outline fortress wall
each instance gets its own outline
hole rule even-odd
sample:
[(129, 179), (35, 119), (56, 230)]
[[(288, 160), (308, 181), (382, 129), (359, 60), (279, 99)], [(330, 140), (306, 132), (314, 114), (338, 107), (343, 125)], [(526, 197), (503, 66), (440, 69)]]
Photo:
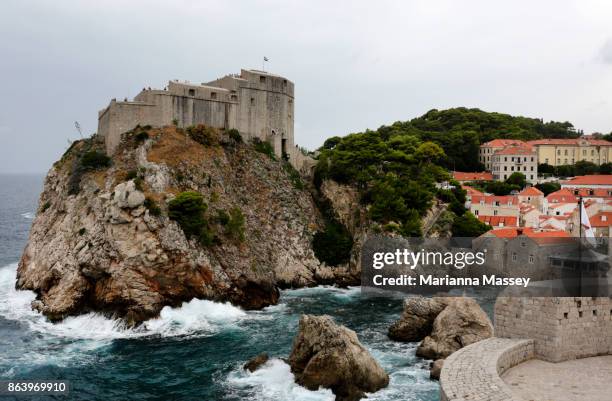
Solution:
[(535, 350), (537, 358), (551, 362), (555, 362), (600, 355), (612, 354), (612, 303), (609, 297), (567, 297), (563, 298), (557, 297), (535, 298), (499, 297), (495, 305), (495, 333), (496, 337), (517, 338), (530, 338), (535, 340)]
[(99, 118), (99, 124), (98, 131), (101, 136), (105, 138), (106, 149), (108, 154), (112, 154), (121, 139), (121, 134), (132, 129), (138, 124), (143, 125), (149, 124), (152, 125), (160, 125), (159, 118), (159, 109), (157, 105), (148, 103), (138, 102), (118, 102), (113, 100), (105, 111), (103, 111)]

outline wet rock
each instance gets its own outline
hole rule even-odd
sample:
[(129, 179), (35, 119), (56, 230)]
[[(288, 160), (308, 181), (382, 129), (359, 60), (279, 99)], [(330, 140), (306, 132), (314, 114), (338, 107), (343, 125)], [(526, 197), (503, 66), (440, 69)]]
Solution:
[(390, 339), (397, 341), (412, 342), (419, 341), (431, 333), (434, 321), (438, 315), (446, 306), (449, 299), (441, 297), (430, 298), (418, 297), (411, 297), (404, 300), (404, 308), (400, 319), (392, 324), (387, 332)]
[(488, 317), (475, 300), (466, 297), (462, 298), (453, 298), (440, 314), (436, 317), (431, 334), (425, 338), (417, 349), (416, 354), (421, 357), (429, 359), (437, 359), (444, 358), (463, 347), (490, 337), (493, 335), (493, 327)]
[(387, 374), (378, 363), (360, 343), (355, 332), (343, 326), (335, 324), (329, 316), (302, 315), (299, 324), (299, 331), (294, 340), (289, 362), (297, 383), (309, 389), (314, 390), (322, 387), (331, 389), (338, 401), (357, 400), (364, 397), (366, 392), (374, 392), (388, 386), (389, 378)]
[(439, 380), (440, 378), (441, 371), (443, 367), (444, 361), (444, 359), (436, 359), (432, 364), (430, 370), (430, 379), (435, 380)]
[(243, 367), (243, 369), (253, 372), (259, 368), (269, 360), (269, 357), (267, 353), (262, 353), (249, 360)]

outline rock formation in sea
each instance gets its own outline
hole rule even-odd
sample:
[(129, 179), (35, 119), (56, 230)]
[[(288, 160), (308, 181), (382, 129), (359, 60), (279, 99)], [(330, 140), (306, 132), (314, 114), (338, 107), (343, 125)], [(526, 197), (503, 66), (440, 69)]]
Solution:
[(388, 335), (392, 340), (411, 342), (422, 341), (416, 351), (416, 355), (424, 358), (436, 360), (432, 367), (432, 378), (436, 377), (441, 369), (444, 359), (454, 352), (463, 347), (493, 336), (493, 327), (487, 315), (474, 299), (466, 297), (435, 297), (431, 298), (411, 297), (404, 300), (404, 309), (400, 319), (391, 325)]
[(28, 243), (18, 267), (17, 288), (33, 290), (39, 295), (32, 306), (53, 320), (92, 310), (111, 313), (135, 324), (156, 315), (166, 305), (177, 305), (194, 297), (231, 302), (247, 309), (260, 308), (277, 302), (280, 288), (316, 285), (321, 282), (334, 282), (336, 271), (321, 265), (313, 253), (311, 244), (313, 233), (322, 227), (322, 217), (295, 169), (266, 151), (266, 145), (245, 143), (237, 135), (200, 126), (187, 129), (138, 127), (124, 135), (120, 144), (110, 159), (104, 155), (102, 142), (95, 137), (75, 142), (48, 172)]
[(336, 401), (353, 401), (364, 397), (366, 392), (371, 393), (387, 386), (389, 382), (389, 376), (359, 341), (355, 332), (334, 322), (331, 317), (327, 316), (302, 315), (299, 324), (299, 331), (294, 340), (289, 362), (297, 383), (313, 391), (320, 387), (329, 388), (336, 396)]

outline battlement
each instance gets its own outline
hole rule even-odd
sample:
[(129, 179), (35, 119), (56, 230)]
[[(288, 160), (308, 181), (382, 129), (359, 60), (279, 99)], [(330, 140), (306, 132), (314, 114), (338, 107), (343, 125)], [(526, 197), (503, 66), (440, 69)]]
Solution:
[(200, 124), (222, 129), (237, 129), (246, 140), (257, 138), (270, 143), (279, 157), (286, 155), (294, 166), (299, 169), (305, 161), (294, 142), (294, 84), (284, 77), (263, 71), (242, 69), (240, 74), (230, 74), (210, 82), (198, 84), (185, 81), (171, 80), (165, 89), (144, 88), (132, 101), (118, 101), (114, 98), (107, 107), (101, 110), (98, 115), (98, 134), (104, 138), (108, 154), (112, 154), (120, 141), (121, 134), (132, 129), (137, 125), (148, 125), (160, 127), (176, 123), (180, 128)]

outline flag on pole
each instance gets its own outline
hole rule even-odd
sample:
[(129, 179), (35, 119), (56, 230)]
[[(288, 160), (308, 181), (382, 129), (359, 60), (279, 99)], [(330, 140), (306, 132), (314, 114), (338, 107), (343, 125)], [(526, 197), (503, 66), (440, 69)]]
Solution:
[(588, 242), (595, 243), (595, 235), (589, 220), (589, 218), (584, 205), (584, 201), (581, 199), (580, 203), (581, 211), (580, 209), (581, 222), (581, 226), (584, 230), (584, 235)]
[(263, 59), (264, 59), (264, 61), (268, 62), (266, 61), (270, 61), (269, 60), (265, 55)]

